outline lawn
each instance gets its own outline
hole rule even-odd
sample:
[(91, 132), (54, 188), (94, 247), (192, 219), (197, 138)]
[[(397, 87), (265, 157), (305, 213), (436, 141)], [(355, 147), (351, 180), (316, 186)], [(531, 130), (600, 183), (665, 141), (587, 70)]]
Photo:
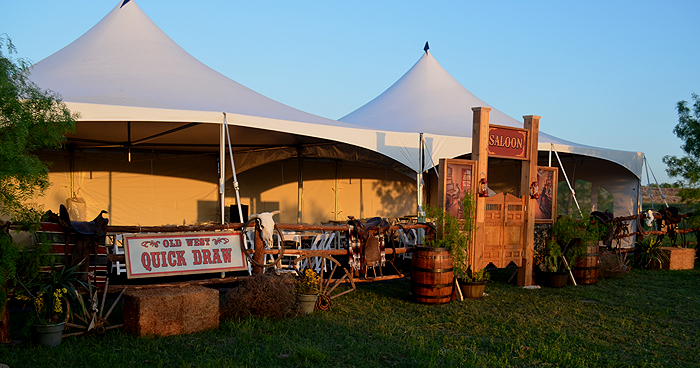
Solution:
[[(420, 305), (410, 301), (410, 280), (399, 280), (359, 285), (356, 291), (335, 299), (331, 310), (302, 317), (276, 320), (250, 318), (222, 322), (217, 330), (188, 335), (141, 338), (130, 336), (116, 330), (108, 331), (104, 337), (74, 337), (65, 339), (61, 345), (52, 349), (25, 343), (0, 347), (0, 362), (13, 367), (300, 367), (470, 367), (536, 366), (555, 367), (683, 367), (700, 366), (700, 269), (680, 271), (634, 271), (622, 278), (600, 280), (596, 285), (549, 289), (527, 290), (505, 283), (510, 273), (497, 273), (487, 287), (488, 298), (438, 305)], [(23, 338), (20, 332), (13, 331), (13, 338)]]

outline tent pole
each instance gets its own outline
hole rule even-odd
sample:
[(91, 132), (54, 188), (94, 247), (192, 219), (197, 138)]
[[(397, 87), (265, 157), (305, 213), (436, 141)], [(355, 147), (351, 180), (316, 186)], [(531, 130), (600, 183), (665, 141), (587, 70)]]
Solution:
[(301, 147), (297, 147), (298, 159), (298, 214), (297, 223), (300, 224), (302, 223), (302, 219), (303, 187), (303, 162), (302, 151)]
[[(651, 170), (651, 174), (656, 184), (657, 188), (658, 188), (663, 201), (664, 201), (664, 203), (667, 208), (669, 207), (664, 194), (659, 185), (658, 181), (655, 176), (652, 169), (650, 167), (649, 170), (650, 172)], [(646, 163), (646, 158), (644, 155), (644, 159)]]
[(653, 193), (651, 187), (650, 178), (648, 170), (648, 166), (647, 161), (645, 156), (643, 156), (644, 160), (644, 164), (646, 172), (648, 187), (651, 203), (651, 209), (654, 209), (654, 202)]
[(424, 221), (423, 202), (423, 179), (425, 159), (425, 152), (423, 132), (419, 134), (420, 167), (420, 171), (417, 175), (417, 220), (420, 222)]
[(335, 171), (334, 192), (334, 220), (337, 222), (339, 218), (338, 213), (338, 183), (339, 185), (338, 178), (339, 164), (339, 160), (335, 160)]
[(239, 183), (238, 183), (231, 143), (230, 138), (230, 134), (226, 117), (226, 113), (222, 113), (224, 114), (224, 123), (226, 132), (226, 136), (228, 144), (229, 154), (231, 162), (232, 170), (233, 185), (236, 197), (236, 202), (239, 215), (239, 218), (242, 223), (245, 222), (242, 211), (239, 189)]
[(579, 204), (576, 197), (575, 191), (570, 182), (567, 175), (557, 151), (554, 148), (554, 152), (557, 159), (561, 168), (562, 173), (563, 173), (569, 188), (571, 192), (576, 205), (580, 215), (583, 219), (583, 215)]
[(221, 225), (225, 223), (224, 215), (225, 201), (225, 146), (224, 142), (226, 121), (224, 115), (224, 119), (220, 127), (220, 141), (219, 158), (220, 174), (219, 183), (220, 205), (220, 219)]

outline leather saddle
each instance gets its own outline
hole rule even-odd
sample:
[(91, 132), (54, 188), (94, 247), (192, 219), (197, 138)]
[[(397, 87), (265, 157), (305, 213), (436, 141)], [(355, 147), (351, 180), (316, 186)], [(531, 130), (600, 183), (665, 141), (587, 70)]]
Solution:
[(380, 242), (377, 237), (386, 233), (390, 229), (390, 224), (384, 219), (380, 217), (375, 217), (370, 219), (363, 223), (352, 216), (348, 216), (348, 225), (351, 225), (350, 233), (358, 239), (362, 245), (361, 253), (363, 254), (364, 264), (373, 267), (380, 264), (382, 259)]
[[(93, 221), (87, 222), (71, 221), (69, 213), (65, 206), (61, 204), (59, 210), (59, 216), (49, 213), (49, 217), (57, 221), (63, 230), (66, 237), (64, 248), (65, 257), (63, 262), (68, 268), (81, 263), (80, 271), (85, 273), (82, 279), (87, 280), (87, 272), (89, 269), (89, 257), (91, 249), (96, 255), (96, 247), (103, 242), (106, 233), (106, 229), (109, 219), (102, 217), (107, 211), (102, 210), (98, 216)], [(71, 234), (76, 236), (75, 246), (70, 254), (66, 251), (68, 247), (69, 241)]]

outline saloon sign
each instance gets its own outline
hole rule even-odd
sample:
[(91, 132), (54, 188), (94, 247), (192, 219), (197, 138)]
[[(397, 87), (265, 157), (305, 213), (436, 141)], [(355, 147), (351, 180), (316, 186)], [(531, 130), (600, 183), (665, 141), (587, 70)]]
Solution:
[(491, 157), (498, 157), (524, 160), (528, 159), (527, 155), (528, 149), (528, 131), (523, 129), (519, 129), (508, 127), (489, 125), (488, 148), (488, 155)]
[(143, 234), (124, 235), (124, 245), (128, 278), (136, 278), (233, 271), (246, 270), (245, 256), (241, 247), (241, 237), (239, 231), (218, 231), (216, 232), (181, 233)]

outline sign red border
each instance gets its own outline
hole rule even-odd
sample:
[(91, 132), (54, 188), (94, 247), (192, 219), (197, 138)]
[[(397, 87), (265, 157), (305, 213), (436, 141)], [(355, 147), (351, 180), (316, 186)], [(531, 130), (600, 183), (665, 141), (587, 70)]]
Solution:
[(241, 231), (216, 231), (214, 232), (168, 233), (134, 234), (124, 234), (124, 247), (126, 258), (127, 278), (135, 278), (154, 277), (178, 275), (238, 271), (247, 270), (246, 258), (241, 243)]
[(489, 125), (488, 148), (488, 153), (489, 157), (511, 158), (511, 159), (528, 160), (529, 131), (528, 130), (509, 127)]

